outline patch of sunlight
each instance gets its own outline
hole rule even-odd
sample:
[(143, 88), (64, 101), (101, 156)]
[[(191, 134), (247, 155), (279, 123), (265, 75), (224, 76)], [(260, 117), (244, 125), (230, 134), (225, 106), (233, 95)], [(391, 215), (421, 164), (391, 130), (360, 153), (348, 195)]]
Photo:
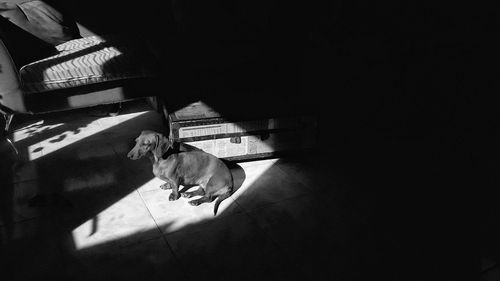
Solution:
[(45, 130), (49, 130), (65, 125), (62, 123), (58, 124), (44, 125), (44, 121), (40, 120), (17, 129), (13, 132), (13, 142), (16, 143), (31, 137), (35, 137), (40, 134), (44, 132)]
[[(213, 216), (214, 202), (199, 205), (195, 207), (188, 204), (189, 199), (181, 198), (175, 201), (169, 201), (170, 191), (166, 191), (159, 188), (163, 181), (155, 177), (141, 185), (133, 192), (124, 197), (74, 229), (72, 233), (77, 250), (88, 250), (102, 245), (132, 243), (160, 235), (179, 231), (191, 225), (212, 220), (216, 218), (234, 213), (237, 206), (234, 200), (280, 159), (267, 159), (263, 160), (239, 163), (247, 175), (242, 187), (232, 196), (222, 202), (217, 217)], [(229, 208), (232, 212), (226, 213)]]
[(80, 30), (80, 35), (83, 37), (91, 36), (95, 34), (94, 32), (93, 32), (88, 28), (80, 23), (81, 22), (76, 22), (79, 32)]
[(152, 217), (143, 202), (137, 191), (134, 191), (108, 207), (74, 229), (72, 233), (76, 249), (79, 250), (103, 244), (113, 243), (120, 244), (128, 244), (147, 239), (160, 236), (160, 234)]
[[(188, 226), (215, 219), (219, 217), (242, 211), (235, 201), (240, 195), (246, 191), (270, 168), (280, 159), (273, 159), (259, 160), (239, 163), (245, 174), (242, 179), (242, 185), (232, 196), (221, 203), (217, 217), (213, 215), (214, 202), (199, 205), (195, 207), (188, 204), (189, 199), (184, 198), (174, 201), (169, 201), (170, 191), (166, 191), (159, 188), (163, 181), (157, 178), (153, 178), (138, 187), (135, 191), (120, 199), (107, 208), (99, 212), (95, 216), (74, 229), (72, 233), (77, 250), (89, 250), (105, 244), (114, 244), (129, 243), (148, 238), (155, 235), (167, 234), (184, 229)], [(185, 142), (222, 158), (227, 157), (271, 152), (280, 148), (282, 140), (272, 136), (265, 138), (258, 136), (242, 136), (237, 142), (230, 138), (193, 141), (193, 137), (202, 137), (207, 135), (239, 133), (264, 124), (265, 129), (276, 128), (277, 119), (261, 120), (257, 123), (237, 123), (225, 122), (214, 124), (200, 124), (184, 130), (181, 134), (190, 134), (191, 141)], [(63, 141), (57, 144), (57, 149), (70, 144)], [(101, 125), (107, 124), (106, 119), (102, 119)], [(195, 115), (198, 113), (195, 108), (191, 113)], [(82, 183), (72, 183), (79, 187)], [(40, 144), (45, 145), (49, 139)], [(127, 120), (138, 115), (130, 116)]]
[(240, 188), (236, 192), (231, 195), (232, 199), (236, 200), (250, 188), (255, 182), (258, 179), (280, 159), (278, 158), (271, 159), (261, 160), (255, 161), (238, 163), (245, 172), (245, 178)]
[[(165, 182), (157, 178), (154, 178), (137, 189), (139, 193), (156, 223), (163, 233), (166, 234), (180, 230), (190, 225), (215, 219), (223, 215), (224, 211), (228, 209), (235, 211), (234, 201), (229, 197), (221, 203), (216, 218), (213, 213), (215, 201), (210, 203), (205, 203), (198, 206), (192, 206), (187, 202), (201, 197), (199, 195), (192, 198), (180, 198), (174, 201), (169, 201), (170, 191), (161, 190), (159, 186)], [(193, 187), (194, 190), (199, 187)]]
[[(93, 120), (87, 124), (75, 129), (68, 125), (68, 129), (62, 132), (49, 138), (40, 141), (40, 142), (33, 144), (28, 147), (29, 155), (29, 160), (35, 160), (42, 157), (68, 146), (74, 143), (96, 134), (127, 121), (149, 112), (148, 111), (147, 111), (133, 113), (120, 115), (120, 118), (116, 118), (113, 122), (99, 122), (100, 119), (104, 119), (105, 117)], [(55, 125), (44, 126), (43, 123), (36, 129), (42, 131), (52, 129), (56, 127), (64, 126), (67, 125), (63, 123)]]

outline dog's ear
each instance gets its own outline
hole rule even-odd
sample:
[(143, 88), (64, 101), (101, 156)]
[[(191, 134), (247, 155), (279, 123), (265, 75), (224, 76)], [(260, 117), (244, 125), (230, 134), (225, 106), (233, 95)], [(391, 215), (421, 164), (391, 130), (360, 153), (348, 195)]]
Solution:
[(170, 140), (160, 134), (156, 134), (155, 137), (156, 145), (154, 148), (154, 152), (155, 156), (159, 159), (161, 159), (163, 155), (171, 146)]

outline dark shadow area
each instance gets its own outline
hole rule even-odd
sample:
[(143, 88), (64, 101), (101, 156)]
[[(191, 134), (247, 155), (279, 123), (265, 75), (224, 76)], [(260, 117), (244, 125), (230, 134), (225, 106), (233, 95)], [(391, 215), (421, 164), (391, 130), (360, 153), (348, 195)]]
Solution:
[(17, 150), (8, 138), (2, 135), (0, 142), (0, 155), (2, 155), (2, 159), (0, 161), (0, 183), (1, 187), (0, 192), (0, 219), (1, 223), (4, 227), (0, 233), (0, 250), (4, 243), (3, 240), (7, 239), (11, 236), (13, 224), (13, 202), (14, 186), (13, 182), (15, 170), (19, 163), (19, 156)]
[[(303, 104), (310, 100), (298, 97), (300, 69), (303, 53), (308, 17), (295, 17), (294, 13), (304, 8), (300, 5), (281, 1), (264, 2), (246, 1), (235, 3), (220, 1), (208, 3), (201, 1), (156, 1), (143, 5), (129, 5), (113, 1), (104, 3), (96, 1), (58, 1), (50, 0), (47, 2), (68, 13), (79, 23), (98, 35), (117, 34), (124, 34), (132, 41), (136, 40), (146, 48), (151, 48), (158, 57), (158, 61), (161, 67), (161, 76), (165, 83), (158, 93), (173, 110), (189, 101), (209, 98), (208, 103), (227, 116), (235, 114), (233, 104), (239, 101), (245, 104), (247, 115), (267, 114), (276, 110), (294, 112), (304, 109)], [(260, 108), (257, 112), (251, 108)]]
[(381, 237), (374, 240), (384, 246), (380, 251), (387, 254), (380, 262), (387, 265), (387, 278), (397, 280), (458, 280), (477, 279), (477, 260), (474, 215), (475, 196), (470, 193), (475, 181), (470, 173), (477, 170), (474, 163), (479, 160), (475, 139), (480, 129), (468, 122), (468, 117), (477, 121), (470, 97), (475, 91), (471, 77), (470, 61), (467, 53), (470, 46), (465, 36), (470, 35), (471, 22), (455, 17), (458, 11), (466, 11), (463, 6), (432, 5), (428, 2), (415, 6), (391, 2), (383, 4), (355, 2), (325, 5), (317, 22), (317, 44), (306, 53), (305, 91), (328, 93), (332, 99), (319, 104), (322, 147), (332, 152), (332, 165), (337, 165), (376, 202), (372, 233)]
[[(250, 208), (249, 217), (240, 213), (231, 206), (224, 211), (225, 216), (186, 226), (162, 237), (156, 228), (101, 244), (77, 250), (69, 231), (88, 219), (94, 220), (99, 211), (125, 195), (126, 189), (111, 195), (99, 190), (76, 192), (65, 192), (77, 206), (78, 210), (56, 211), (46, 220), (40, 220), (44, 227), (37, 226), (37, 231), (49, 231), (48, 243), (54, 243), (53, 263), (46, 267), (29, 266), (34, 271), (20, 270), (24, 266), (13, 259), (8, 261), (9, 269), (19, 274), (12, 280), (20, 280), (34, 276), (60, 280), (136, 280), (141, 277), (150, 280), (215, 280), (228, 280), (237, 276), (242, 280), (365, 280), (371, 276), (393, 274), (392, 280), (406, 280), (406, 271), (395, 269), (387, 261), (395, 261), (397, 257), (393, 251), (396, 243), (388, 233), (379, 233), (377, 205), (379, 201), (349, 177), (345, 171), (330, 165), (334, 161), (316, 156), (300, 161), (309, 170), (318, 170), (310, 176), (318, 182), (313, 192), (292, 197), (282, 194), (284, 199), (276, 203), (259, 202), (262, 195), (273, 193), (268, 184), (269, 177), (276, 177), (276, 167), (283, 163), (278, 161), (241, 195), (238, 205), (254, 204), (273, 207)], [(17, 254), (6, 252), (16, 257), (24, 249), (32, 251), (40, 247), (29, 240), (15, 247)], [(58, 258), (62, 259), (63, 269), (55, 271)], [(28, 261), (37, 259), (36, 254), (29, 257)], [(129, 241), (143, 241), (136, 246)], [(176, 253), (175, 257), (167, 255), (170, 251)], [(168, 224), (159, 227), (169, 229)], [(163, 242), (164, 238), (167, 242), (168, 249)], [(92, 227), (88, 235), (93, 235)], [(37, 233), (44, 238), (45, 233)], [(129, 245), (121, 248), (116, 245)], [(43, 248), (46, 252), (46, 243)]]
[[(409, 4), (342, 2), (302, 5), (278, 5), (276, 1), (269, 5), (272, 16), (262, 40), (265, 56), (244, 66), (242, 73), (221, 65), (192, 70), (189, 64), (174, 69), (170, 88), (176, 97), (163, 96), (167, 104), (176, 108), (201, 99), (228, 117), (240, 108), (250, 113), (263, 114), (291, 111), (316, 111), (320, 118), (320, 148), (314, 153), (321, 159), (316, 163), (326, 167), (321, 180), (326, 186), (315, 191), (319, 204), (304, 204), (305, 214), (291, 220), (281, 207), (251, 214), (254, 219), (274, 216), (284, 232), (271, 241), (265, 241), (260, 228), (237, 224), (242, 220), (227, 218), (230, 228), (248, 230), (246, 235), (236, 236), (231, 231), (207, 221), (202, 234), (176, 238), (174, 233), (165, 237), (173, 249), (188, 249), (183, 263), (222, 259), (221, 265), (212, 265), (209, 269), (222, 275), (233, 270), (242, 279), (267, 280), (473, 280), (477, 275), (477, 237), (472, 233), (476, 228), (473, 189), (484, 182), (488, 186), (496, 182), (497, 162), (493, 160), (483, 161), (482, 151), (497, 155), (496, 143), (483, 132), (485, 125), (474, 125), (480, 115), (496, 126), (498, 119), (492, 104), (487, 112), (469, 108), (470, 94), (482, 89), (466, 78), (470, 76), (467, 35), (471, 32), (469, 24), (458, 16), (466, 7), (427, 3), (415, 8)], [(148, 263), (136, 255), (113, 260), (105, 249), (114, 243), (94, 246), (95, 254), (74, 271), (83, 275), (102, 269), (107, 277), (134, 278), (139, 275), (132, 263), (163, 272), (180, 267), (176, 262), (166, 261), (166, 266), (155, 267), (154, 257)], [(137, 173), (141, 168), (122, 171), (117, 165), (118, 172), (137, 179), (115, 190), (111, 187), (104, 191), (75, 196), (82, 213), (62, 229), (71, 229), (89, 219), (151, 177), (150, 170)], [(100, 19), (119, 14), (127, 18), (138, 13), (129, 6), (120, 14), (110, 1), (95, 13), (91, 2), (81, 3), (82, 24), (94, 30), (126, 27), (117, 21), (107, 25), (93, 24), (92, 16)], [(481, 250), (493, 259), (498, 259), (496, 236), (496, 205), (493, 198), (489, 198), (481, 226), (484, 233)], [(215, 18), (215, 26), (226, 26), (219, 35), (226, 36), (232, 26), (205, 10), (208, 3), (191, 16), (173, 13), (175, 17), (184, 18), (182, 30), (196, 29), (189, 34), (204, 34), (204, 38), (216, 36), (207, 31), (211, 25), (196, 25), (193, 20)], [(68, 166), (85, 165), (88, 173), (99, 171), (99, 165), (113, 166), (113, 159), (104, 156), (101, 162), (68, 160)], [(275, 247), (287, 249), (295, 246), (296, 251), (286, 260), (261, 250)], [(56, 237), (54, 248), (64, 258), (65, 249), (75, 248), (67, 237)], [(181, 269), (193, 279), (209, 279), (202, 267)], [(133, 29), (160, 34), (133, 22)], [(180, 236), (199, 226), (191, 225), (175, 233)], [(341, 175), (341, 184), (331, 184), (329, 177)], [(60, 160), (49, 155), (45, 171), (50, 174), (50, 162)], [(184, 1), (175, 4), (187, 8), (195, 2)], [(56, 177), (51, 184), (56, 191), (61, 183)], [(290, 237), (295, 238), (286, 246), (276, 246)], [(485, 177), (477, 180), (472, 174), (478, 171)], [(256, 188), (253, 192), (265, 194), (270, 191)], [(488, 140), (478, 146), (477, 137)], [(206, 45), (187, 43), (193, 48)], [(72, 271), (60, 273), (71, 277)], [(113, 271), (119, 264), (123, 270)], [(154, 22), (160, 17), (150, 17)]]

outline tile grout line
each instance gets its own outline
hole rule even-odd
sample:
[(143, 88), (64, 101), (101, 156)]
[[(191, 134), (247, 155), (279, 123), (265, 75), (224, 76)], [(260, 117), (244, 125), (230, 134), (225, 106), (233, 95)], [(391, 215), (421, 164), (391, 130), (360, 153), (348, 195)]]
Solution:
[(157, 228), (160, 233), (160, 236), (165, 243), (172, 254), (176, 262), (179, 266), (181, 269), (182, 274), (186, 277), (186, 280), (190, 280), (186, 274), (186, 270), (180, 260), (177, 256), (172, 247), (166, 238), (166, 234), (163, 234), (163, 233), (156, 220), (152, 214), (141, 193), (136, 189), (135, 192), (137, 192), (139, 195), (143, 203), (154, 222)]
[(156, 220), (149, 209), (148, 206), (145, 201), (141, 193), (136, 189), (135, 188), (134, 192), (137, 192), (141, 199), (141, 200), (146, 208), (146, 209), (148, 212), (148, 213), (153, 220), (157, 229), (159, 230), (160, 234), (162, 234), (162, 232)]

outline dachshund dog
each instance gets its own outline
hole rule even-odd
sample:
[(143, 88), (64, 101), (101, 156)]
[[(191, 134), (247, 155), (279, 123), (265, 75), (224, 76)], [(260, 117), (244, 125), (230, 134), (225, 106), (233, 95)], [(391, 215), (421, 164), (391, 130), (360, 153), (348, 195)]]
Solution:
[[(216, 215), (220, 203), (231, 195), (233, 190), (233, 180), (231, 172), (225, 164), (218, 158), (201, 150), (185, 151), (179, 151), (173, 152), (173, 143), (167, 138), (161, 134), (153, 131), (142, 131), (139, 137), (136, 138), (136, 143), (134, 147), (127, 155), (131, 160), (136, 160), (148, 154), (153, 164), (153, 174), (166, 182), (160, 188), (173, 190), (168, 199), (171, 201), (177, 200), (181, 195), (186, 198), (190, 198), (194, 196), (202, 196), (201, 198), (187, 202), (193, 206), (212, 201), (217, 198), (214, 208), (214, 215)], [(198, 190), (190, 192), (184, 192), (188, 189), (195, 186), (200, 186)], [(183, 185), (183, 190), (179, 191), (179, 185)]]

